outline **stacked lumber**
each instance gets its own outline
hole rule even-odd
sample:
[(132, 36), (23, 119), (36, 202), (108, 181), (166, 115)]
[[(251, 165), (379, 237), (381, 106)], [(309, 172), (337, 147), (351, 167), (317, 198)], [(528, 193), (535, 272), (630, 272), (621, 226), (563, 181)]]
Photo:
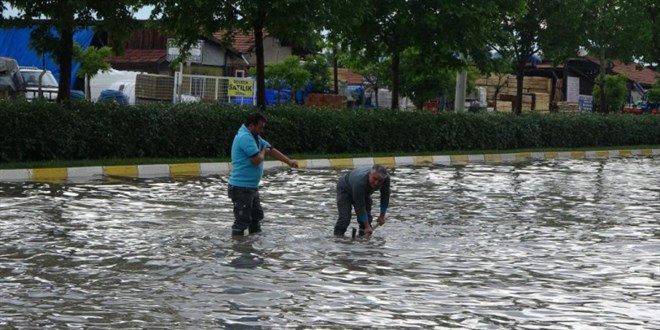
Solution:
[(536, 97), (536, 101), (535, 106), (536, 106), (535, 111), (543, 111), (545, 112), (550, 111), (550, 94), (548, 93), (535, 93)]
[(513, 107), (512, 106), (512, 102), (510, 101), (501, 100), (497, 100), (496, 103), (497, 108), (497, 112), (512, 112)]
[[(510, 108), (515, 100), (515, 96), (517, 92), (517, 81), (516, 76), (509, 74), (503, 75), (493, 75), (486, 77), (482, 77), (476, 81), (476, 86), (486, 87), (488, 100), (491, 101), (498, 87), (499, 89), (497, 108), (498, 111), (511, 111)], [(523, 84), (523, 102), (522, 107), (523, 111), (549, 111), (550, 107), (550, 95), (552, 87), (552, 79), (541, 77), (524, 77)], [(534, 99), (534, 109), (532, 109), (532, 99)]]
[(171, 101), (173, 96), (174, 77), (165, 75), (147, 74), (137, 74), (136, 79), (135, 91), (136, 97), (136, 103), (146, 103), (144, 102), (138, 102), (138, 100), (143, 101)]
[(559, 112), (578, 112), (579, 110), (579, 106), (577, 102), (569, 102), (563, 101), (561, 102), (557, 102), (558, 113)]

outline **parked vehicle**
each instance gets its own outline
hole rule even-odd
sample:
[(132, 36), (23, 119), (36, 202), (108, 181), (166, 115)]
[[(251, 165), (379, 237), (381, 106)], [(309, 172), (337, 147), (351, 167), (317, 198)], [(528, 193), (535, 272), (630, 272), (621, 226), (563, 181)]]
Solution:
[(55, 78), (51, 71), (46, 69), (40, 69), (36, 67), (20, 67), (19, 70), (24, 82), (25, 96), (29, 101), (38, 98), (44, 98), (48, 100), (56, 100), (59, 87), (58, 81)]
[(8, 57), (0, 57), (0, 98), (12, 98), (21, 97), (24, 86), (22, 77), (19, 73), (19, 68), (16, 60)]

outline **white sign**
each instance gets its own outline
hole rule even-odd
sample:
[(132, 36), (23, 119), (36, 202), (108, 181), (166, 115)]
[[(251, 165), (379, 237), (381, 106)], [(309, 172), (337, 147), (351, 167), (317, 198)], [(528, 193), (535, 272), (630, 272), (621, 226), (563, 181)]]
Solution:
[[(196, 44), (192, 45), (189, 56), (187, 57), (186, 62), (195, 63), (202, 63), (203, 59), (202, 54), (203, 44), (204, 44), (203, 40), (198, 40)], [(180, 54), (180, 48), (176, 45), (175, 40), (170, 38), (171, 39), (167, 39), (167, 60), (171, 62)]]
[(569, 76), (568, 78), (567, 76), (567, 101), (570, 102), (578, 102), (579, 100), (580, 78), (578, 77), (573, 77)]
[(591, 95), (579, 95), (578, 103), (578, 107), (580, 112), (592, 112), (593, 110), (593, 96)]

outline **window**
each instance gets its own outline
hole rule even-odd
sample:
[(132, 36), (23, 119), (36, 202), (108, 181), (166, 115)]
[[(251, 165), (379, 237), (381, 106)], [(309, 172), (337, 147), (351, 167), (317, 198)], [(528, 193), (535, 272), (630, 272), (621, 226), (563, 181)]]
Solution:
[(245, 70), (236, 70), (235, 73), (235, 77), (239, 77), (241, 78), (245, 77)]

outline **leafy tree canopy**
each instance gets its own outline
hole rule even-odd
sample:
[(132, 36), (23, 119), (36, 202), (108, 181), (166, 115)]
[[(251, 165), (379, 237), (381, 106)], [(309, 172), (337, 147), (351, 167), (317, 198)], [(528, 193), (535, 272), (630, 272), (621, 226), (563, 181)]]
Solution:
[(95, 26), (97, 30), (111, 31), (110, 35), (117, 49), (122, 50), (122, 41), (128, 38), (136, 25), (133, 15), (138, 9), (140, 5), (139, 0), (120, 0), (108, 1), (86, 0), (5, 0), (2, 5), (7, 4), (19, 11), (18, 18), (4, 21), (4, 26), (13, 26), (34, 27), (30, 39), (31, 46), (39, 54), (51, 53), (54, 59), (60, 66), (60, 78), (58, 94), (58, 101), (69, 99), (71, 86), (71, 72), (74, 49), (73, 34), (79, 29)]

